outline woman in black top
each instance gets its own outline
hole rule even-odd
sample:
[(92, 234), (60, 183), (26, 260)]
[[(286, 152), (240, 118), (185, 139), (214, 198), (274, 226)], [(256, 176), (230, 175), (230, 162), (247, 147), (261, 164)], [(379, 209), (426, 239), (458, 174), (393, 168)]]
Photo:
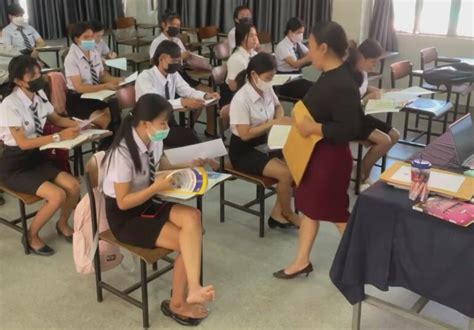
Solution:
[(348, 45), (345, 32), (341, 26), (333, 21), (317, 24), (313, 29), (309, 41), (311, 58), (314, 67), (323, 72), (319, 79), (311, 88), (302, 101), (311, 114), (311, 118), (307, 117), (295, 124), (303, 136), (317, 135), (324, 137), (316, 145), (301, 181), (296, 192), (296, 207), (305, 215), (302, 219), (300, 227), (298, 252), (294, 261), (287, 267), (273, 274), (275, 277), (289, 279), (303, 273), (308, 274), (313, 270), (309, 257), (319, 226), (319, 221), (327, 221), (335, 223), (340, 232), (344, 231), (349, 215), (348, 209), (349, 205), (348, 189), (352, 167), (352, 157), (348, 143), (359, 135), (363, 115), (358, 87), (349, 68), (343, 61)]

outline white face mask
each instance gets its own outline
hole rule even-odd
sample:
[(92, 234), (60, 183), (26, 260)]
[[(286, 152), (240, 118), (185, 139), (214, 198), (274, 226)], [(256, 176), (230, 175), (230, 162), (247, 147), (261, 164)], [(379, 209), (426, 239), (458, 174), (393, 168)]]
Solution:
[(292, 40), (293, 42), (298, 43), (302, 42), (303, 40), (303, 33), (297, 33), (299, 34), (294, 34)]
[(25, 25), (25, 21), (24, 17), (20, 16), (19, 16), (12, 18), (12, 23), (17, 26), (23, 26)]
[(259, 78), (256, 78), (259, 80), (255, 81), (255, 83), (256, 87), (263, 92), (267, 91), (271, 89), (272, 89), (272, 82), (270, 81), (268, 82), (263, 80)]

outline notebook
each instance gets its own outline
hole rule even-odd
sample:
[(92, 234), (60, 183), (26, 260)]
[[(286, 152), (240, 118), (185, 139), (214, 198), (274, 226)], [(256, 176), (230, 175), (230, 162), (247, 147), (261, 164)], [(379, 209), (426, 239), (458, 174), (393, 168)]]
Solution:
[(91, 93), (85, 93), (81, 95), (81, 98), (86, 99), (93, 99), (101, 101), (103, 101), (112, 96), (116, 94), (116, 92), (111, 90), (104, 90), (100, 91)]
[(41, 147), (40, 146), (40, 150), (55, 149), (64, 149), (69, 150), (74, 148), (90, 140), (99, 139), (112, 135), (112, 132), (107, 130), (91, 129), (86, 130), (82, 130), (80, 134), (74, 139), (62, 141), (55, 143), (50, 143)]

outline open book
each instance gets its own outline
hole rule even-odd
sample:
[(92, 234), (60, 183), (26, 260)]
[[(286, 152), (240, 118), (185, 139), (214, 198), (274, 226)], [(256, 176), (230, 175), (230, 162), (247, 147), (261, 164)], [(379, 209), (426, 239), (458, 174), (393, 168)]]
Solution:
[(466, 227), (474, 223), (474, 204), (453, 199), (438, 196), (429, 198), (425, 203), (419, 203), (413, 206), (414, 210), (428, 214), (440, 219), (446, 221), (456, 224), (456, 225)]
[(302, 77), (302, 74), (275, 74), (272, 81), (272, 86), (279, 86), (284, 84), (292, 80)]
[[(174, 188), (166, 191), (160, 192), (160, 197), (167, 198), (183, 200), (188, 200), (198, 195), (203, 195), (219, 183), (231, 177), (232, 175), (215, 172), (207, 172), (203, 167), (199, 167), (195, 168), (190, 168), (172, 171), (168, 175), (173, 177), (175, 183)], [(164, 172), (157, 172), (156, 175), (157, 176)]]
[(86, 130), (82, 130), (78, 136), (74, 139), (61, 141), (56, 143), (50, 143), (41, 147), (40, 146), (40, 150), (55, 149), (64, 149), (69, 150), (74, 148), (88, 141), (103, 138), (112, 134), (109, 130), (91, 129)]
[(414, 86), (398, 91), (390, 91), (383, 93), (380, 99), (373, 99), (369, 100), (365, 107), (365, 114), (371, 114), (391, 112), (398, 112), (404, 107), (411, 102), (417, 100), (419, 95), (424, 95), (433, 94), (434, 92), (417, 86)]

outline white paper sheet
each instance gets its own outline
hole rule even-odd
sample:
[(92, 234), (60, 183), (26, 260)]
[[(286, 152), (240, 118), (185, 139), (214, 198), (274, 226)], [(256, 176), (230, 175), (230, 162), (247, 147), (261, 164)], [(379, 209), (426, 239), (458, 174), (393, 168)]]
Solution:
[(366, 115), (371, 114), (381, 113), (394, 112), (399, 112), (401, 108), (401, 107), (398, 106), (398, 102), (392, 101), (394, 100), (382, 99), (370, 99), (366, 105), (365, 108), (365, 113)]
[(184, 147), (165, 150), (164, 152), (167, 158), (172, 165), (183, 164), (191, 164), (192, 161), (198, 159), (210, 159), (220, 157), (227, 155), (227, 151), (221, 138), (209, 141)]
[(102, 91), (90, 93), (85, 93), (81, 95), (81, 98), (86, 99), (94, 99), (98, 100), (103, 101), (109, 97), (115, 95), (116, 92), (115, 91), (107, 90), (102, 90)]
[(269, 149), (274, 150), (279, 149), (283, 149), (284, 146), (286, 142), (291, 129), (291, 125), (273, 125), (269, 133), (268, 140), (268, 145)]
[(138, 76), (138, 71), (135, 72), (126, 78), (123, 82), (119, 84), (119, 86), (123, 86), (123, 85), (131, 83), (135, 81), (136, 81), (136, 80)]
[[(429, 180), (428, 185), (430, 188), (441, 189), (455, 193), (458, 192), (464, 181), (465, 177), (460, 175), (443, 173), (431, 171)], [(403, 182), (410, 185), (411, 179), (411, 166), (406, 165), (402, 166), (393, 174), (392, 179)]]
[(105, 113), (103, 112), (101, 112), (101, 113), (87, 120), (83, 120), (73, 117), (72, 119), (79, 122), (79, 128), (82, 130), (89, 125), (95, 120), (100, 117)]
[(284, 84), (294, 79), (298, 78), (302, 76), (302, 74), (275, 74), (272, 81), (272, 86), (279, 86)]
[(118, 58), (114, 59), (110, 59), (105, 61), (105, 63), (107, 66), (119, 69), (125, 71), (127, 70), (127, 59), (125, 58)]

